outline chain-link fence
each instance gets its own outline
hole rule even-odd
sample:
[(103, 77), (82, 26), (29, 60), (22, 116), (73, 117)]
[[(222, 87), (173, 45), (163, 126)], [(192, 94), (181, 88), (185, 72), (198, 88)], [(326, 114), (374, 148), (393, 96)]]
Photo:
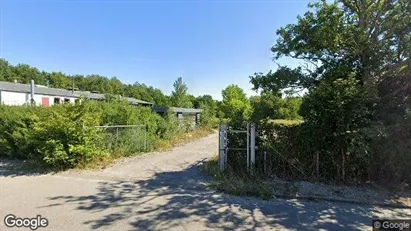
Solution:
[(105, 145), (107, 149), (112, 151), (114, 153), (124, 156), (128, 156), (136, 153), (143, 152), (147, 152), (147, 136), (146, 125), (114, 125), (110, 126), (97, 126), (96, 128), (102, 130), (104, 135), (103, 140), (103, 145)]

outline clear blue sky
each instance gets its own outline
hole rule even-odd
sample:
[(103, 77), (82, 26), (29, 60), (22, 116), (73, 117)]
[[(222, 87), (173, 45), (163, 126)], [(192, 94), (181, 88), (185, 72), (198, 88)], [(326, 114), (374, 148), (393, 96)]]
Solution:
[[(221, 100), (221, 90), (231, 83), (239, 85), (249, 94), (253, 94), (248, 76), (256, 72), (265, 72), (275, 67), (270, 49), (274, 43), (276, 29), (287, 24), (296, 22), (296, 15), (306, 12), (308, 0), (234, 1), (109, 1), (102, 0), (86, 1), (34, 0), (36, 1), (0, 0), (0, 56), (13, 64), (25, 63), (46, 71), (59, 71), (69, 74), (98, 74), (109, 77), (115, 76), (125, 83), (139, 82), (159, 88), (167, 94), (171, 93), (173, 83), (178, 76), (182, 76), (189, 88), (189, 92), (194, 95), (209, 94)], [(284, 63), (296, 64), (287, 59)]]

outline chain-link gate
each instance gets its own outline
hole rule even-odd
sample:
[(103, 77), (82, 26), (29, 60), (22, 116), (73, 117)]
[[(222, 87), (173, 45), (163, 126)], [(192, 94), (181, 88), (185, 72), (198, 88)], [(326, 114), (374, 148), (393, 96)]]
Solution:
[[(228, 154), (230, 150), (235, 151), (245, 151), (247, 155), (246, 154), (247, 169), (253, 168), (255, 165), (255, 153), (256, 147), (255, 143), (256, 133), (256, 127), (254, 123), (246, 123), (246, 130), (237, 130), (229, 128), (226, 124), (220, 124), (219, 129), (219, 165), (220, 171), (224, 171), (227, 167), (228, 163)], [(230, 142), (227, 135), (232, 134), (246, 134), (245, 141), (247, 147), (230, 147)]]

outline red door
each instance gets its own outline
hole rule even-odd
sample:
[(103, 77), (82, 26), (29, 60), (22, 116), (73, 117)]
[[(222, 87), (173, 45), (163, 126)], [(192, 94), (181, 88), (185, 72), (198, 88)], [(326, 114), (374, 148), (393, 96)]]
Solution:
[(42, 105), (48, 107), (50, 105), (49, 102), (49, 98), (47, 97), (42, 97)]

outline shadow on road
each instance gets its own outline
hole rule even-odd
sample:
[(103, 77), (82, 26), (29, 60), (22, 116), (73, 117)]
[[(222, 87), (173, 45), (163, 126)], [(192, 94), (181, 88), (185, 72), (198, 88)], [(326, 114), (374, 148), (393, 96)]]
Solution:
[[(102, 214), (99, 218), (86, 221), (86, 225), (93, 229), (109, 228), (121, 221), (126, 222), (134, 228), (143, 230), (168, 229), (192, 224), (192, 228), (202, 229), (201, 225), (209, 229), (230, 229), (237, 228), (250, 230), (260, 227), (270, 227), (274, 229), (310, 229), (317, 230), (322, 228), (330, 230), (369, 229), (373, 215), (384, 216), (379, 213), (380, 209), (369, 206), (359, 206), (350, 204), (288, 200), (280, 200), (264, 201), (252, 198), (243, 198), (220, 194), (206, 188), (205, 183), (208, 179), (202, 175), (200, 169), (201, 161), (184, 170), (173, 172), (162, 172), (147, 180), (108, 182), (100, 183), (97, 194), (81, 196), (60, 196), (48, 198), (53, 203), (48, 206), (60, 206), (64, 204), (74, 204), (78, 210)], [(408, 214), (400, 210), (396, 214), (396, 218), (405, 218)]]
[(22, 160), (0, 158), (0, 177), (10, 177), (25, 176), (29, 176), (40, 175), (46, 173), (46, 171), (42, 170), (39, 169), (32, 166), (27, 162)]

